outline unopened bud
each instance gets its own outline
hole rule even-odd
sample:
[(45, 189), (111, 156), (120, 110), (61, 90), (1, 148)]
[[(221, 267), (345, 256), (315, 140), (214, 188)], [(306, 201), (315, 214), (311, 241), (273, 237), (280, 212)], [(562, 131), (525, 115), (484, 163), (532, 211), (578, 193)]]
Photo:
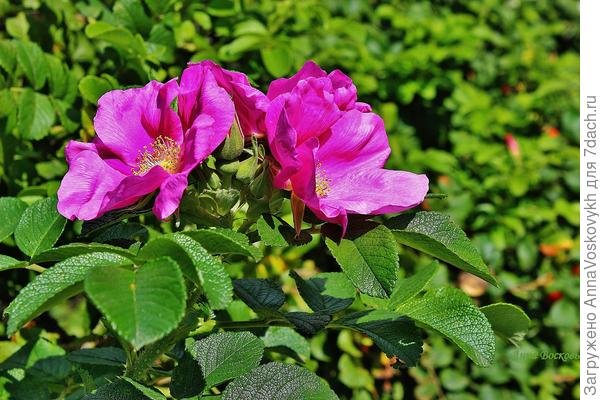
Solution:
[(237, 114), (235, 114), (235, 118), (229, 133), (225, 140), (220, 152), (219, 157), (228, 160), (232, 160), (236, 158), (243, 152), (244, 146), (244, 137), (242, 132)]

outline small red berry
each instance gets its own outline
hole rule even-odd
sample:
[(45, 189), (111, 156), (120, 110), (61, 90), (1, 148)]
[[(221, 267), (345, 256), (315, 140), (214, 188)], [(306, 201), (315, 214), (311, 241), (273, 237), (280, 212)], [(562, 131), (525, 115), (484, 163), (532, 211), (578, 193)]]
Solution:
[(548, 293), (546, 297), (552, 303), (553, 303), (563, 298), (563, 293), (560, 291), (553, 291), (549, 293)]

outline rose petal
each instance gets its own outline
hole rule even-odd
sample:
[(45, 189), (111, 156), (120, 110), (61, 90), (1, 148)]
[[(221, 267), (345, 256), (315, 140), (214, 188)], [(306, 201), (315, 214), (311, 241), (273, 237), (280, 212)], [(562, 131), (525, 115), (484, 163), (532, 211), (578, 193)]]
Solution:
[[(219, 86), (211, 69), (207, 64), (192, 64), (185, 69), (181, 77), (180, 92), (178, 99), (178, 111), (185, 131), (201, 128), (204, 128), (206, 124), (206, 118), (195, 125), (195, 120), (204, 114), (212, 118), (212, 136), (215, 141), (222, 137), (221, 142), (226, 137), (233, 123), (234, 115), (234, 105), (226, 90)], [(215, 148), (221, 143), (216, 144)]]
[(115, 189), (107, 193), (103, 206), (104, 209), (111, 210), (127, 207), (135, 203), (145, 196), (159, 188), (163, 181), (171, 175), (160, 166), (155, 166), (143, 175), (131, 175), (124, 178)]
[(270, 101), (282, 94), (292, 91), (299, 81), (312, 77), (319, 78), (328, 75), (313, 61), (309, 59), (296, 74), (289, 78), (280, 78), (273, 81), (270, 83), (267, 93), (267, 97)]
[(351, 214), (374, 215), (401, 212), (414, 207), (422, 203), (428, 191), (428, 178), (424, 175), (420, 175), (404, 171), (399, 171), (379, 169), (370, 169), (372, 170), (350, 171), (344, 176), (331, 181), (329, 191), (325, 197), (321, 198), (321, 203), (333, 208), (341, 207)]
[(285, 106), (290, 124), (297, 132), (297, 144), (300, 145), (306, 140), (312, 137), (318, 137), (327, 132), (330, 128), (342, 115), (335, 103), (332, 92), (331, 82), (326, 78), (310, 78), (299, 82), (289, 96)]
[(160, 191), (155, 200), (153, 210), (154, 213), (159, 219), (164, 220), (173, 214), (179, 206), (183, 193), (188, 185), (187, 174), (176, 174), (169, 177), (163, 181), (160, 187)]
[(200, 63), (210, 69), (214, 76), (219, 86), (223, 87), (231, 96), (239, 119), (242, 131), (246, 137), (258, 133), (264, 133), (265, 129), (264, 120), (269, 101), (265, 95), (259, 90), (251, 86), (250, 82), (245, 74), (239, 72), (226, 70), (211, 61), (204, 61)]
[(157, 136), (161, 135), (169, 137), (178, 143), (182, 143), (182, 132), (180, 123), (176, 113), (169, 106), (177, 94), (177, 83), (174, 79), (165, 84), (153, 80), (141, 88), (122, 90), (114, 90), (106, 93), (98, 100), (98, 110), (94, 119), (94, 126), (99, 139), (107, 148), (130, 166), (134, 166), (140, 151), (146, 146), (150, 145)]
[(317, 161), (321, 162), (328, 173), (332, 178), (338, 175), (345, 175), (354, 170), (362, 168), (374, 169), (383, 167), (390, 153), (388, 138), (381, 117), (372, 113), (362, 113), (357, 110), (352, 110), (347, 112), (332, 126), (329, 134), (323, 136), (319, 139), (320, 145), (317, 154)]
[(336, 103), (341, 110), (347, 110), (352, 109), (355, 105), (357, 97), (357, 90), (351, 78), (339, 70), (334, 70), (328, 75), (332, 82), (334, 93)]
[(281, 168), (274, 179), (274, 185), (282, 190), (285, 186), (287, 181), (299, 168), (299, 164), (295, 148), (296, 147), (297, 135), (295, 130), (290, 124), (284, 107), (287, 100), (287, 96), (280, 96), (271, 103), (267, 112), (265, 120), (267, 129), (267, 133), (270, 149), (275, 159), (279, 161)]
[(62, 215), (71, 220), (76, 218), (82, 220), (89, 220), (99, 217), (107, 211), (102, 205), (107, 194), (115, 189), (126, 176), (122, 173), (110, 167), (99, 155), (95, 148), (84, 149), (75, 142), (71, 142), (67, 149), (69, 156), (69, 169), (62, 181), (58, 193), (58, 210)]

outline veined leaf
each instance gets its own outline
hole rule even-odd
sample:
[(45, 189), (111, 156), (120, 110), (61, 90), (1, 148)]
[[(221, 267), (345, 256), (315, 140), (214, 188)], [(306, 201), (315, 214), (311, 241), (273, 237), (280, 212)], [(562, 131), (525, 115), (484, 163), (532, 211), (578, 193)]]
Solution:
[(497, 286), (495, 278), (491, 275), (487, 266), (482, 259), (474, 245), (470, 242), (465, 233), (451, 221), (449, 216), (435, 212), (418, 212), (413, 214), (404, 214), (387, 221), (386, 225), (393, 231), (398, 242), (435, 257), (465, 271), (473, 274)]
[(17, 245), (21, 251), (31, 257), (33, 257), (41, 252), (50, 248), (54, 245), (62, 233), (66, 224), (66, 219), (59, 214), (57, 210), (57, 199), (54, 197), (39, 200), (27, 208), (23, 214), (15, 230), (15, 240)]
[(100, 347), (98, 348), (80, 349), (68, 353), (67, 357), (71, 362), (80, 364), (101, 365), (114, 366), (121, 367), (125, 365), (126, 361), (126, 357), (124, 352), (121, 348), (113, 347)]
[(305, 362), (310, 356), (310, 346), (306, 338), (297, 333), (294, 329), (288, 327), (270, 326), (262, 339), (266, 348), (271, 348), (271, 349), (290, 356), (301, 362)]
[(15, 45), (18, 65), (22, 68), (28, 80), (32, 85), (33, 89), (38, 90), (43, 87), (48, 75), (48, 68), (44, 54), (40, 47), (36, 44), (31, 42), (15, 41)]
[(483, 313), (474, 305), (469, 297), (458, 289), (446, 287), (430, 291), (423, 296), (414, 298), (401, 304), (397, 309), (398, 312), (426, 325), (449, 338), (457, 345), (478, 365), (487, 366), (491, 364), (494, 359), (495, 351), (495, 337), (489, 322)]
[(21, 94), (19, 98), (18, 111), (18, 130), (21, 138), (27, 140), (38, 140), (44, 138), (48, 133), (55, 121), (55, 110), (48, 96), (35, 92), (27, 87)]
[(11, 269), (20, 268), (28, 265), (28, 263), (24, 261), (20, 261), (11, 257), (4, 255), (0, 254), (0, 271), (9, 270)]
[(177, 365), (173, 370), (169, 387), (170, 392), (173, 397), (177, 399), (184, 398), (191, 398), (200, 395), (205, 387), (205, 383), (202, 371), (199, 364), (193, 357), (187, 349), (181, 358), (178, 359)]
[(243, 279), (238, 279), (233, 282), (236, 295), (256, 312), (271, 312), (276, 311), (285, 303), (285, 296), (279, 285), (272, 280), (266, 279), (247, 278)]
[(132, 265), (131, 260), (113, 253), (91, 253), (70, 258), (48, 269), (41, 274), (35, 277), (33, 281), (23, 288), (17, 296), (6, 309), (4, 313), (9, 316), (7, 332), (10, 336), (25, 323), (34, 318), (54, 305), (82, 291), (83, 287), (81, 283), (89, 271), (95, 267), (104, 267), (126, 265)]
[(272, 362), (258, 367), (229, 384), (223, 393), (222, 400), (254, 400), (258, 399), (265, 400), (337, 400), (338, 398), (325, 382), (316, 375), (308, 370), (295, 365)]
[(377, 346), (390, 357), (395, 356), (408, 366), (415, 366), (417, 363), (422, 352), (422, 341), (419, 329), (415, 326), (414, 322), (391, 311), (383, 310), (366, 310), (349, 314), (333, 322), (333, 326), (344, 326), (359, 331), (371, 337)]
[(177, 264), (171, 259), (167, 257), (162, 257), (147, 262), (136, 270), (116, 267), (109, 270), (98, 268), (89, 271), (84, 284), (86, 292), (98, 308), (106, 317), (118, 334), (138, 349), (163, 337), (177, 327), (184, 314), (186, 303), (186, 292), (182, 274)]
[(531, 322), (528, 316), (518, 307), (512, 304), (504, 303), (497, 303), (481, 307), (480, 310), (486, 317), (490, 323), (494, 332), (504, 339), (514, 344), (523, 339), (529, 328)]
[(288, 312), (283, 315), (290, 322), (291, 322), (300, 333), (307, 336), (312, 336), (325, 328), (332, 318), (331, 315), (320, 313), (294, 312)]
[(387, 298), (392, 291), (396, 280), (396, 272), (398, 268), (398, 258), (397, 245), (392, 234), (386, 227), (381, 225), (369, 224), (358, 232), (349, 232), (346, 238), (342, 238), (338, 244), (329, 238), (326, 238), (326, 243), (332, 254), (344, 272), (357, 289), (364, 293), (376, 297)]
[(202, 229), (194, 231), (186, 231), (185, 234), (191, 237), (198, 242), (211, 254), (237, 254), (250, 257), (257, 261), (262, 258), (262, 254), (260, 250), (250, 244), (247, 236), (241, 233), (232, 230), (221, 228), (215, 228), (213, 229)]
[(56, 261), (60, 261), (77, 255), (98, 252), (115, 253), (127, 258), (133, 259), (134, 255), (127, 250), (116, 246), (98, 243), (71, 243), (66, 245), (46, 250), (33, 257), (32, 261), (36, 263)]
[(221, 332), (209, 336), (195, 343), (191, 349), (192, 356), (196, 359), (201, 367), (207, 389), (224, 382), (238, 377), (248, 372), (257, 366), (262, 358), (264, 346), (263, 342), (258, 338), (249, 332)]
[(294, 228), (285, 221), (277, 216), (265, 214), (260, 217), (256, 224), (259, 235), (264, 244), (269, 246), (282, 247), (290, 245), (301, 245), (309, 243), (312, 239), (311, 235), (304, 231), (301, 231), (300, 235), (297, 239)]
[(182, 233), (177, 233), (156, 238), (148, 242), (139, 252), (139, 259), (146, 260), (162, 256), (169, 256), (179, 264), (186, 277), (202, 287), (211, 307), (215, 309), (224, 309), (232, 301), (233, 289), (231, 281), (223, 265), (197, 242), (190, 237)]
[(0, 220), (3, 224), (0, 224), (0, 242), (7, 238), (13, 233), (23, 213), (27, 208), (27, 204), (18, 198), (10, 197), (0, 197)]
[(421, 291), (429, 282), (437, 270), (439, 265), (437, 261), (435, 261), (430, 264), (418, 270), (414, 275), (398, 280), (390, 297), (387, 308), (393, 310), (399, 305), (413, 297)]
[(332, 314), (342, 310), (348, 307), (353, 303), (356, 294), (356, 290), (346, 276), (342, 273), (321, 273), (307, 280), (302, 279), (293, 269), (290, 274), (294, 279), (302, 297), (313, 311)]
[[(102, 386), (100, 386), (96, 392), (85, 397), (85, 400), (154, 400), (142, 392), (128, 380), (122, 379), (117, 379), (112, 382)], [(164, 396), (160, 400), (165, 399)]]

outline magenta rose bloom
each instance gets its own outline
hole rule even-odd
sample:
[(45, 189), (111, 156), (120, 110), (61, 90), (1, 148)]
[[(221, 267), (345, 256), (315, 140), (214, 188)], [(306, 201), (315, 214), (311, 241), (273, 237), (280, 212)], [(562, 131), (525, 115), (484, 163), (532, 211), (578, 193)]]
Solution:
[[(174, 79), (164, 84), (154, 81), (141, 88), (111, 91), (100, 97), (94, 123), (97, 137), (90, 143), (69, 141), (65, 151), (69, 169), (62, 182), (58, 192), (58, 208), (60, 213), (70, 219), (90, 220), (98, 217), (109, 211), (132, 205), (158, 189), (153, 211), (158, 218), (165, 219), (174, 213), (188, 184), (187, 176), (224, 141), (233, 123), (235, 110), (234, 103), (242, 102), (242, 115), (249, 115), (252, 106), (260, 101), (260, 95), (252, 87), (244, 88), (245, 81), (239, 74), (224, 70), (210, 62), (190, 65), (183, 73), (180, 84)], [(244, 119), (245, 126), (254, 127), (258, 120)], [(171, 105), (177, 97), (177, 113)]]
[(345, 233), (349, 214), (371, 215), (400, 212), (414, 207), (422, 202), (428, 190), (428, 180), (426, 176), (403, 171), (387, 170), (383, 167), (390, 153), (390, 149), (382, 118), (371, 112), (368, 105), (356, 101), (356, 89), (349, 77), (338, 70), (326, 75), (315, 63), (309, 61), (296, 75), (288, 79), (280, 79), (273, 82), (267, 94), (271, 101), (266, 116), (266, 127), (271, 150), (280, 167), (274, 179), (275, 187), (292, 190), (293, 196), (300, 199), (319, 219), (339, 224)]
[(250, 85), (249, 81), (246, 75), (242, 73), (223, 69), (212, 61), (207, 60), (197, 64), (191, 64), (187, 69), (200, 68), (205, 68), (212, 72), (219, 86), (223, 87), (231, 97), (235, 107), (237, 117), (240, 123), (240, 127), (245, 137), (255, 135), (263, 135), (265, 131), (264, 119), (266, 110), (269, 102), (265, 94)]

